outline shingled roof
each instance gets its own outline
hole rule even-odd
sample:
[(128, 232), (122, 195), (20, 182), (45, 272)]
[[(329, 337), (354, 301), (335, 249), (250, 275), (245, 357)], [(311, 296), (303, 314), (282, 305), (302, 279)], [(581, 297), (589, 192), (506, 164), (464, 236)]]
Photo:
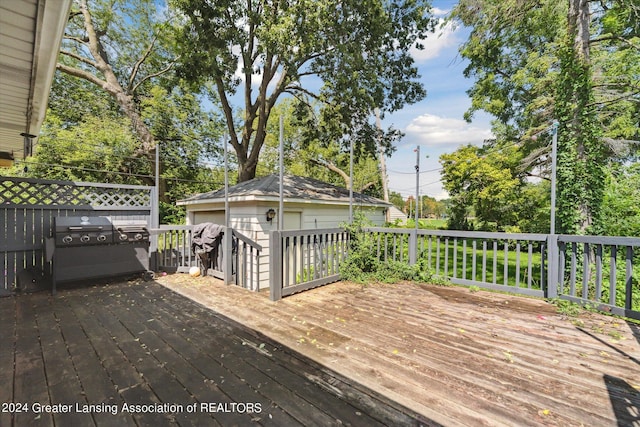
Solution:
[[(300, 200), (305, 201), (318, 201), (349, 204), (349, 190), (345, 188), (336, 186), (322, 181), (310, 178), (290, 175), (285, 175), (283, 181), (283, 195), (286, 201)], [(257, 200), (277, 200), (279, 196), (279, 176), (274, 174), (261, 178), (257, 178), (229, 187), (229, 198), (235, 200), (242, 198)], [(224, 189), (197, 194), (178, 201), (179, 205), (195, 204), (199, 203), (223, 201), (225, 196)], [(390, 206), (390, 204), (376, 198), (361, 193), (353, 192), (353, 202), (360, 205)]]

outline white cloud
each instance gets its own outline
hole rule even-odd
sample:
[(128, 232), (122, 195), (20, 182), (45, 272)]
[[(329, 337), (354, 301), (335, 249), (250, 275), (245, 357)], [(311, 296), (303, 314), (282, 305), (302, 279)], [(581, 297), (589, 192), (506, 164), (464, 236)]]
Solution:
[(422, 145), (433, 146), (455, 146), (472, 143), (471, 144), (479, 145), (486, 139), (492, 138), (493, 136), (489, 128), (485, 128), (470, 124), (460, 119), (446, 118), (426, 113), (413, 119), (406, 128), (406, 142), (415, 143)]
[(450, 22), (444, 24), (444, 19), (440, 18), (436, 31), (421, 42), (424, 47), (424, 50), (419, 50), (414, 47), (409, 51), (416, 62), (421, 63), (436, 58), (444, 51), (446, 51), (460, 44), (461, 41), (458, 36), (459, 30)]

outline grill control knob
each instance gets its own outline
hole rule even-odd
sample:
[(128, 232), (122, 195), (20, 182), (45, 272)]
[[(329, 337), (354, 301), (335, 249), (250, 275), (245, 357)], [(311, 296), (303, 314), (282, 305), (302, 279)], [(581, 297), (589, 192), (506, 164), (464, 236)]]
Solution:
[(62, 237), (62, 242), (65, 243), (71, 243), (73, 239), (70, 235), (69, 235)]
[(89, 242), (90, 238), (89, 235), (84, 235), (80, 237), (81, 242)]
[(141, 233), (137, 233), (136, 235), (135, 233), (135, 240), (141, 240), (143, 237)]
[(102, 242), (106, 241), (106, 236), (101, 234), (97, 238), (98, 241)]
[(127, 240), (127, 238), (128, 238), (126, 234), (120, 234), (119, 237), (120, 240), (123, 241)]

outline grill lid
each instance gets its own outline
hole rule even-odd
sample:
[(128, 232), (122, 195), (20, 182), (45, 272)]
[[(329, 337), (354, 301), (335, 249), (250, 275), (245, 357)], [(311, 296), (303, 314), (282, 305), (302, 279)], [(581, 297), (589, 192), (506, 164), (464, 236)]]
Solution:
[(80, 217), (55, 217), (55, 232), (57, 233), (71, 231), (98, 231), (112, 232), (112, 224), (108, 217), (94, 217), (82, 216)]

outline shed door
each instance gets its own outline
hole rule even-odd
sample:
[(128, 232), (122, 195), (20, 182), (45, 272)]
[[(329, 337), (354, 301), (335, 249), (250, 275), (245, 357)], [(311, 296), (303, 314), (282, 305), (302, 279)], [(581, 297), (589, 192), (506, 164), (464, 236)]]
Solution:
[(224, 225), (225, 219), (224, 211), (196, 211), (194, 217), (194, 224), (198, 224), (207, 222), (211, 222), (220, 225)]
[(302, 229), (301, 212), (290, 212), (284, 211), (283, 230), (295, 230)]

